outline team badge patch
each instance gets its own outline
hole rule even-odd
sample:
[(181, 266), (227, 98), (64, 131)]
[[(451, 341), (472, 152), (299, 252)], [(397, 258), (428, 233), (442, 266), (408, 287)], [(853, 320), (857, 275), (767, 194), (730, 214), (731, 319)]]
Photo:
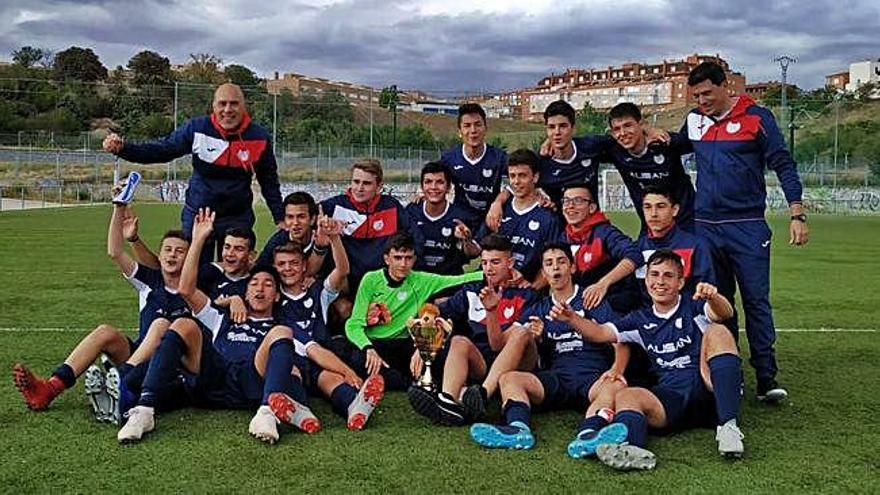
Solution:
[(374, 221), (372, 225), (374, 230), (378, 230), (377, 231), (381, 230), (384, 226), (384, 221), (380, 219), (375, 221)]
[(581, 164), (583, 167), (587, 167), (591, 166), (592, 160), (589, 158), (581, 161)]
[(307, 309), (312, 307), (313, 305), (313, 301), (311, 298), (307, 298), (309, 299), (304, 300), (303, 305)]
[(400, 301), (405, 301), (408, 296), (408, 292), (404, 291), (402, 291), (397, 293), (397, 299)]
[(740, 123), (736, 122), (729, 122), (726, 127), (726, 131), (731, 134), (734, 134), (738, 132), (741, 128), (742, 127)]
[(238, 151), (237, 155), (238, 159), (242, 162), (247, 162), (249, 159), (249, 151), (245, 149), (243, 149)]
[(535, 231), (539, 229), (540, 227), (540, 222), (533, 220), (528, 222), (528, 226), (530, 230)]
[(509, 306), (503, 309), (503, 315), (506, 320), (509, 320), (513, 315), (515, 311), (515, 309), (513, 306)]
[(483, 169), (482, 171), (482, 175), (486, 178), (488, 178), (492, 176), (493, 175), (493, 171), (490, 169)]
[(441, 234), (446, 237), (450, 236), (452, 233), (452, 229), (448, 227), (443, 227), (441, 230)]
[(675, 327), (678, 329), (682, 329), (683, 324), (682, 319), (683, 318), (677, 318), (675, 321)]
[(653, 161), (658, 165), (662, 165), (665, 161), (665, 157), (662, 155), (654, 155), (653, 157)]

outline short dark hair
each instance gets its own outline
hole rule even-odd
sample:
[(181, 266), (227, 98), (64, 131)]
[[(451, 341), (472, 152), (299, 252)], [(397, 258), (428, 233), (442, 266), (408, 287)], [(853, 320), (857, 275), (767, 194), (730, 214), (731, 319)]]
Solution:
[(459, 106), (458, 110), (457, 121), (457, 127), (461, 127), (461, 121), (463, 116), (469, 114), (478, 114), (482, 118), (484, 125), (487, 119), (486, 114), (483, 108), (479, 104), (475, 103), (466, 103)]
[(383, 254), (389, 254), (393, 250), (415, 250), (415, 242), (413, 237), (409, 232), (403, 231), (398, 231), (387, 240), (384, 247)]
[(669, 199), (670, 203), (675, 205), (679, 204), (679, 200), (673, 192), (672, 189), (665, 185), (661, 184), (651, 184), (644, 187), (643, 192), (643, 197), (649, 194), (659, 195), (665, 197)]
[(539, 156), (533, 151), (528, 149), (522, 148), (514, 151), (508, 156), (508, 168), (512, 166), (520, 166), (525, 165), (529, 166), (533, 173), (539, 173)]
[(239, 227), (233, 227), (225, 230), (225, 237), (232, 237), (242, 239), (246, 239), (248, 242), (248, 250), (251, 251), (255, 249), (256, 243), (256, 237), (254, 232), (250, 229)]
[(251, 278), (255, 275), (259, 273), (265, 273), (269, 274), (272, 278), (277, 288), (281, 288), (281, 281), (280, 276), (276, 269), (272, 265), (266, 264), (260, 264), (251, 269), (250, 274)]
[(576, 123), (576, 111), (571, 105), (563, 100), (556, 100), (548, 105), (543, 114), (545, 125), (551, 116), (565, 116), (573, 127)]
[(160, 241), (160, 246), (165, 239), (173, 238), (183, 240), (190, 244), (191, 240), (182, 230), (177, 229), (173, 229), (165, 232), (162, 237)]
[(684, 262), (680, 255), (679, 255), (672, 250), (667, 248), (663, 248), (656, 251), (649, 256), (646, 265), (650, 267), (667, 261), (670, 261), (676, 264), (679, 269), (679, 274), (680, 276), (684, 274)]
[(541, 258), (543, 259), (544, 254), (551, 250), (559, 250), (563, 252), (569, 261), (569, 262), (573, 263), (574, 259), (569, 245), (563, 243), (557, 242), (549, 242), (544, 245), (541, 251)]
[(303, 247), (300, 243), (294, 242), (286, 242), (275, 247), (272, 252), (272, 259), (274, 263), (275, 257), (278, 253), (283, 253), (298, 254), (301, 258), (305, 259), (305, 255)]
[(690, 72), (688, 78), (688, 86), (694, 86), (708, 80), (713, 84), (717, 86), (726, 80), (726, 74), (724, 68), (716, 62), (710, 61), (706, 61), (699, 64), (693, 69)]
[(296, 191), (287, 195), (282, 202), (282, 209), (289, 205), (307, 205), (309, 216), (314, 217), (318, 215), (318, 207), (313, 197), (308, 193), (304, 191)]
[(512, 243), (509, 237), (496, 233), (492, 233), (484, 237), (483, 237), (479, 244), (483, 251), (495, 251), (512, 252)]
[(423, 182), (426, 174), (443, 173), (445, 179), (448, 185), (453, 185), (453, 178), (450, 170), (444, 163), (437, 161), (433, 161), (425, 164), (421, 169), (420, 182)]
[(612, 120), (630, 117), (638, 122), (642, 120), (642, 114), (639, 108), (636, 104), (629, 102), (623, 102), (612, 107), (608, 114), (608, 123), (611, 124)]
[(585, 189), (589, 194), (591, 200), (594, 201), (597, 199), (593, 196), (592, 190), (589, 184), (585, 183), (577, 182), (579, 183), (575, 183), (563, 186), (562, 191), (563, 192), (573, 189)]

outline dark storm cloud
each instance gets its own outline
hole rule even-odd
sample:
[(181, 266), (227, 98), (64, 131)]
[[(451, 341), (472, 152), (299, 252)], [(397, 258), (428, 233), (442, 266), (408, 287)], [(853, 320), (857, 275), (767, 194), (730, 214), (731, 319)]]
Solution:
[(174, 1), (129, 2), (111, 1), (74, 2), (37, 0), (4, 2), (0, 9), (0, 52), (8, 53), (24, 44), (44, 46), (57, 51), (74, 44), (93, 47), (107, 66), (124, 65), (131, 56), (145, 48), (154, 49), (178, 63), (187, 61), (189, 53), (211, 52), (228, 62), (245, 64), (266, 76), (278, 72), (296, 72), (381, 86), (391, 83), (404, 87), (451, 91), (515, 88), (534, 84), (542, 75), (570, 67), (603, 67), (627, 61), (650, 61), (678, 58), (693, 52), (720, 54), (752, 81), (779, 78), (773, 57), (785, 53), (799, 58), (789, 76), (803, 87), (821, 86), (824, 74), (847, 68), (850, 62), (879, 56), (880, 6), (868, 1), (773, 2), (750, 0), (720, 3), (689, 0), (558, 3), (546, 9), (513, 9), (501, 13), (483, 14), (456, 5), (443, 14), (426, 14), (416, 0), (327, 2), (316, 0), (264, 3), (239, 0), (234, 2)]

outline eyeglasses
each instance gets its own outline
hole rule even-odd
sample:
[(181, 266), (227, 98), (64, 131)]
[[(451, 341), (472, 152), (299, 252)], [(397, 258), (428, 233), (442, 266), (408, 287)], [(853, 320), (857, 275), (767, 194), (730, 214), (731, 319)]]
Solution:
[(565, 206), (571, 205), (572, 206), (580, 206), (589, 204), (593, 202), (592, 200), (582, 197), (576, 197), (568, 198), (564, 197), (561, 201), (562, 205)]

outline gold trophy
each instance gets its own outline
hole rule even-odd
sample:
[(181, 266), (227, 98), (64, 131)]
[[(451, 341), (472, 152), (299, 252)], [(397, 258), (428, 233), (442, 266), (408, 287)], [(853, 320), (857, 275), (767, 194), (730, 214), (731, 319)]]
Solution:
[(428, 303), (421, 307), (416, 318), (411, 318), (406, 322), (406, 327), (424, 363), (422, 376), (418, 378), (416, 385), (430, 392), (436, 392), (437, 386), (433, 383), (431, 373), (431, 366), (438, 353), (442, 349), (447, 338), (452, 333), (452, 323), (439, 316), (439, 309), (435, 305)]

